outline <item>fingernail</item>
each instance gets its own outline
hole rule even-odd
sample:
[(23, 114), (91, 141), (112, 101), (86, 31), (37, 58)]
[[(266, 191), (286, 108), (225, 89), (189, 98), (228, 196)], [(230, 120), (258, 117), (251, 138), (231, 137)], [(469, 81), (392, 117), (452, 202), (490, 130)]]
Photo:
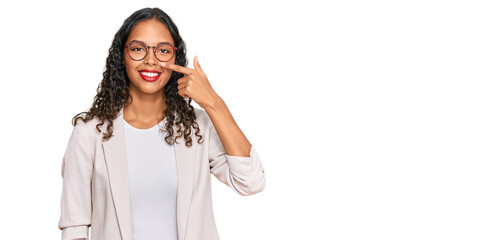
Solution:
[(165, 67), (163, 66), (166, 66), (166, 63), (164, 62), (162, 62), (161, 65), (161, 66)]

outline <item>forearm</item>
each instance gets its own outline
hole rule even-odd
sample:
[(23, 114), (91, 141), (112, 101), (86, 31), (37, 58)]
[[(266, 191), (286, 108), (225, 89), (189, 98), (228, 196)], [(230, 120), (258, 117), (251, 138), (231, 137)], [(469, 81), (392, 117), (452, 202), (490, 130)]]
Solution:
[(251, 144), (250, 143), (244, 134), (240, 129), (231, 114), (223, 99), (217, 96), (211, 105), (205, 107), (205, 110), (208, 114), (216, 130), (224, 148), (227, 155), (233, 156), (250, 157)]

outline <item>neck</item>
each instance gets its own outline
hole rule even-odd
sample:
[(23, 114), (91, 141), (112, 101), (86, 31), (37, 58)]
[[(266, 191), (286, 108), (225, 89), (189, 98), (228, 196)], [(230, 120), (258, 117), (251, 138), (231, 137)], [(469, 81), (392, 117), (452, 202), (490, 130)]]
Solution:
[(153, 122), (157, 122), (161, 121), (164, 117), (163, 111), (167, 108), (167, 104), (165, 102), (165, 97), (163, 92), (161, 91), (157, 93), (149, 94), (143, 93), (139, 94), (135, 91), (130, 91), (130, 94), (133, 100), (128, 106), (127, 103), (124, 107), (123, 112), (124, 119), (130, 122), (140, 122), (144, 123)]

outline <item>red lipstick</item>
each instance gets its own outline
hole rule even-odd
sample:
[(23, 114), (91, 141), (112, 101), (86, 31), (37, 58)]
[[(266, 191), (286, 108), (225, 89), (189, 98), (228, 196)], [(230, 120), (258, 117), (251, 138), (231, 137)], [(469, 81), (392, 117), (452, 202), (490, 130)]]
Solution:
[[(155, 70), (143, 69), (138, 72), (141, 78), (147, 81), (151, 82), (155, 81), (159, 78), (162, 73), (158, 71)], [(141, 73), (145, 73), (145, 75), (143, 74)]]

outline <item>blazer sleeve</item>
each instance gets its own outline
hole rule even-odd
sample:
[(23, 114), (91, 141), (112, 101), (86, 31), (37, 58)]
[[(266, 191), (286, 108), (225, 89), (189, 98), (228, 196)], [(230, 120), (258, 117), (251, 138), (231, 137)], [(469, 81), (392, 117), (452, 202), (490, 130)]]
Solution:
[(209, 141), (210, 139), (209, 150), (210, 172), (221, 182), (225, 184), (241, 195), (246, 196), (255, 194), (262, 191), (265, 187), (265, 171), (254, 145), (251, 146), (250, 157), (233, 156), (227, 155), (216, 130), (210, 120)]
[(78, 123), (74, 127), (67, 146), (63, 159), (61, 171), (63, 182), (61, 201), (61, 213), (58, 227), (62, 232), (62, 240), (70, 240), (82, 238), (88, 239), (89, 228), (91, 225), (92, 207), (91, 188), (91, 181), (93, 169), (94, 153), (94, 141), (90, 131), (86, 131), (85, 123)]

